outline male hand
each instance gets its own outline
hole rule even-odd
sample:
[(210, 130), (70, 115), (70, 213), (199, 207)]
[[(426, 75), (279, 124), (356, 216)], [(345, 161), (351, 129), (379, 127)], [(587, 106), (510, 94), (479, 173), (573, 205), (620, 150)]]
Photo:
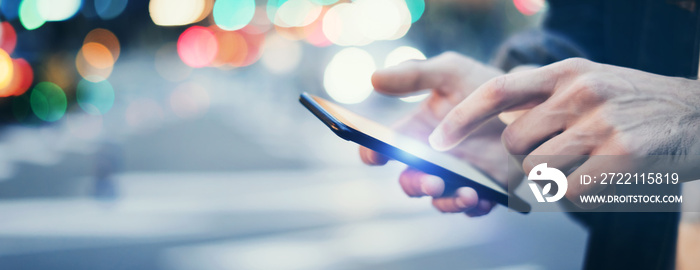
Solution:
[[(399, 65), (375, 72), (372, 78), (372, 83), (377, 91), (384, 94), (398, 96), (406, 96), (422, 90), (431, 89), (431, 95), (423, 102), (418, 110), (395, 125), (396, 131), (427, 143), (428, 136), (442, 119), (457, 105), (478, 87), (490, 79), (503, 74), (500, 70), (486, 66), (474, 60), (455, 53), (448, 52), (427, 60), (405, 62)], [(505, 186), (511, 180), (523, 177), (519, 174), (510, 172), (506, 166), (510, 159), (501, 142), (500, 137), (505, 125), (497, 119), (488, 121), (467, 139), (459, 142), (449, 153), (478, 167)], [(426, 195), (433, 196), (433, 205), (442, 212), (464, 212), (471, 217), (487, 214), (495, 204), (491, 200), (480, 199), (474, 189), (467, 187), (460, 188), (453, 194), (443, 196), (444, 182), (439, 178), (408, 167), (398, 178), (403, 189), (409, 196), (418, 197)], [(372, 165), (383, 165), (389, 160), (380, 154), (361, 146), (360, 153), (363, 162)]]
[(445, 150), (460, 148), (464, 141), (479, 134), (481, 126), (489, 125), (494, 116), (507, 111), (530, 109), (506, 128), (502, 135), (503, 143), (511, 155), (527, 155), (522, 164), (526, 173), (541, 161), (540, 156), (557, 156), (548, 161), (549, 166), (565, 171), (576, 168), (570, 176), (566, 197), (577, 204), (579, 195), (601, 193), (614, 185), (581, 185), (571, 176), (616, 171), (619, 164), (606, 163), (596, 159), (580, 160), (582, 155), (628, 155), (636, 157), (651, 155), (688, 155), (696, 159), (699, 152), (700, 110), (700, 85), (697, 81), (656, 75), (636, 70), (601, 64), (582, 59), (569, 59), (540, 68), (499, 76), (482, 85), (448, 113), (430, 136), (429, 140), (433, 148)]

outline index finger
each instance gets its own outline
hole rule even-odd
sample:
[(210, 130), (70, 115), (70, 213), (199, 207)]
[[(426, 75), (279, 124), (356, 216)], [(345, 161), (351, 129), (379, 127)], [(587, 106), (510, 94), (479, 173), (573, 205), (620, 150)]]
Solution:
[(473, 131), (486, 121), (502, 112), (531, 108), (547, 99), (555, 89), (558, 79), (557, 72), (553, 72), (551, 68), (541, 68), (503, 75), (495, 78), (482, 85), (450, 111), (429, 137), (429, 141), (432, 147), (438, 150), (449, 150), (458, 144)]
[(430, 58), (426, 60), (413, 60), (401, 63), (401, 64), (377, 71), (372, 75), (372, 83), (376, 91), (384, 94), (400, 96), (427, 89), (434, 89), (439, 92), (443, 90), (443, 86), (465, 69), (469, 69), (476, 65), (481, 65), (480, 63), (470, 58), (451, 52), (447, 52), (438, 56)]

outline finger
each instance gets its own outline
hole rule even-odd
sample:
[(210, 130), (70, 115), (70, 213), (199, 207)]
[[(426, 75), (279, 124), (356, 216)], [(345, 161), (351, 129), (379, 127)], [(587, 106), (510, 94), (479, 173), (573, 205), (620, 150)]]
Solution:
[(499, 119), (505, 124), (508, 125), (515, 121), (518, 118), (527, 112), (529, 110), (517, 110), (519, 111), (515, 111), (503, 112), (498, 115)]
[(569, 172), (573, 168), (582, 163), (593, 150), (594, 146), (576, 143), (577, 141), (572, 134), (568, 131), (554, 137), (538, 147), (528, 155), (526, 156), (522, 162), (523, 171), (527, 174), (536, 166), (542, 163), (547, 163), (549, 167), (555, 167), (565, 173)]
[(548, 69), (535, 69), (496, 77), (481, 86), (449, 112), (429, 137), (430, 144), (436, 149), (444, 151), (452, 148), (463, 140), (470, 133), (482, 124), (499, 113), (505, 111), (531, 108), (547, 99), (551, 94), (557, 79), (546, 75)]
[(365, 164), (370, 165), (385, 165), (389, 160), (389, 158), (384, 155), (383, 155), (363, 146), (359, 146), (359, 151), (361, 159)]
[(566, 128), (568, 114), (564, 111), (558, 110), (548, 104), (548, 101), (530, 110), (505, 128), (502, 134), (502, 142), (511, 155), (525, 155), (532, 151), (542, 143), (562, 132)]
[(420, 197), (426, 195), (436, 197), (441, 196), (444, 190), (444, 181), (438, 177), (424, 173), (412, 168), (408, 168), (402, 172), (399, 178), (400, 185), (406, 194), (412, 197)]
[(454, 195), (449, 197), (444, 197), (434, 198), (432, 202), (434, 207), (440, 211), (444, 213), (455, 213), (464, 212), (473, 208), (478, 204), (479, 200), (478, 196), (475, 190), (469, 187), (461, 187), (457, 189)]
[[(545, 162), (554, 167), (558, 168), (566, 173), (586, 160), (588, 156), (594, 154), (594, 151), (607, 141), (613, 131), (611, 128), (601, 124), (597, 118), (589, 117), (578, 122), (566, 130), (543, 143), (530, 153), (523, 161), (523, 169), (527, 172), (537, 165)], [(606, 150), (613, 150), (612, 146)]]
[(592, 62), (582, 59), (568, 59), (541, 68), (506, 74), (495, 78), (482, 85), (453, 109), (448, 114), (441, 122), (430, 136), (429, 140), (434, 149), (445, 151), (452, 148), (460, 142), (474, 130), (492, 117), (502, 112), (518, 110), (531, 108), (541, 103), (552, 95), (559, 87), (566, 88), (565, 84), (570, 83), (582, 70), (588, 70), (593, 67)]
[(404, 62), (398, 65), (376, 71), (372, 77), (372, 83), (374, 87), (378, 92), (389, 95), (406, 95), (420, 90), (433, 89), (440, 91), (442, 86), (451, 79), (457, 76), (459, 72), (470, 66), (481, 64), (474, 60), (451, 52), (447, 52), (427, 60), (414, 60)]
[(492, 201), (483, 199), (480, 199), (476, 207), (473, 208), (465, 212), (466, 215), (470, 217), (475, 217), (482, 216), (487, 214), (492, 210), (495, 205), (496, 204)]

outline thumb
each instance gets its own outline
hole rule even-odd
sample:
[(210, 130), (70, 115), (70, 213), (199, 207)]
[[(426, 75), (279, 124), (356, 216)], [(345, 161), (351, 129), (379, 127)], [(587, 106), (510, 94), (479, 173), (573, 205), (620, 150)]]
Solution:
[(380, 166), (385, 164), (388, 162), (389, 158), (383, 155), (363, 146), (360, 146), (359, 151), (361, 159), (365, 164), (370, 165), (380, 165)]

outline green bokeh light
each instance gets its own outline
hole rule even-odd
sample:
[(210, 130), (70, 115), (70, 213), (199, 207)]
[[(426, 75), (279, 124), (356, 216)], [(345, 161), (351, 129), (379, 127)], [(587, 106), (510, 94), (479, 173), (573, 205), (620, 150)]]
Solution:
[(23, 0), (19, 7), (19, 15), (20, 21), (24, 28), (28, 30), (33, 30), (38, 28), (42, 26), (46, 21), (39, 12), (37, 4), (37, 0)]
[(33, 89), (30, 98), (30, 103), (33, 113), (40, 119), (49, 122), (53, 122), (62, 118), (66, 111), (67, 107), (67, 99), (65, 94), (61, 88), (55, 84), (50, 82), (39, 82)]
[(240, 29), (246, 26), (252, 19), (254, 15), (256, 6), (255, 5), (255, 0), (219, 0), (215, 2), (213, 10), (213, 15), (216, 25), (222, 29), (231, 31)]
[(413, 23), (417, 21), (421, 17), (424, 12), (425, 8), (425, 4), (424, 0), (405, 0), (411, 15), (411, 22)]
[(85, 80), (81, 80), (77, 86), (76, 97), (79, 105), (86, 113), (93, 115), (102, 115), (108, 112), (112, 107), (114, 103), (115, 95), (112, 85), (107, 80), (103, 80), (99, 82), (92, 82)]

